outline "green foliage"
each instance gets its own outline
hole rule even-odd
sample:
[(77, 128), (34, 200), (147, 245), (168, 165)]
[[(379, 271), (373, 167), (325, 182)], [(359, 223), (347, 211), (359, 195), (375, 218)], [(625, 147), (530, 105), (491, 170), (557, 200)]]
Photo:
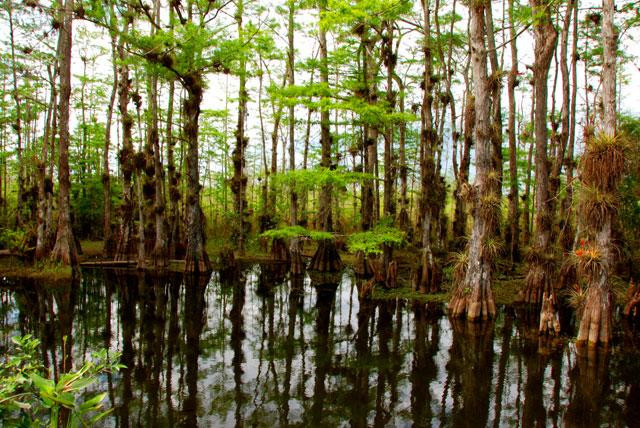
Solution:
[(328, 11), (322, 18), (321, 24), (328, 29), (332, 29), (342, 25), (350, 25), (362, 23), (373, 26), (380, 26), (383, 21), (395, 19), (399, 16), (411, 12), (411, 2), (404, 0), (363, 0), (356, 2), (351, 2), (343, 0), (330, 0), (328, 3)]
[(42, 426), (57, 427), (63, 409), (68, 410), (68, 419), (62, 422), (64, 426), (73, 427), (93, 425), (109, 414), (113, 409), (103, 410), (103, 401), (107, 394), (103, 392), (83, 398), (83, 392), (96, 383), (100, 374), (116, 371), (125, 367), (117, 362), (119, 354), (109, 356), (106, 350), (96, 352), (91, 360), (85, 362), (78, 370), (61, 374), (57, 382), (49, 378), (37, 358), (39, 340), (27, 335), (22, 337), (18, 336), (12, 338), (15, 349), (0, 365), (0, 417), (7, 426)]
[(308, 231), (304, 227), (296, 225), (297, 226), (288, 226), (276, 229), (271, 229), (266, 231), (261, 234), (261, 236), (268, 238), (271, 240), (278, 239), (284, 239), (284, 240), (296, 238), (304, 236), (308, 236)]
[(0, 229), (0, 249), (8, 249), (14, 251), (21, 251), (25, 249), (26, 241), (26, 232), (22, 230)]
[(363, 232), (355, 233), (348, 237), (347, 244), (349, 251), (354, 252), (362, 251), (365, 255), (376, 254), (382, 254), (382, 245), (388, 245), (394, 247), (402, 247), (406, 242), (406, 237), (404, 232), (392, 226), (385, 222), (382, 222), (371, 230)]
[(333, 234), (329, 232), (319, 231), (311, 231), (301, 226), (298, 225), (294, 226), (287, 226), (280, 228), (267, 230), (260, 235), (271, 240), (278, 239), (286, 240), (303, 237), (309, 238), (315, 241), (328, 240), (333, 239)]
[(372, 174), (368, 174), (348, 171), (342, 168), (334, 170), (322, 167), (313, 169), (288, 171), (287, 173), (274, 175), (273, 179), (276, 185), (295, 186), (296, 190), (301, 191), (310, 191), (321, 187), (327, 185), (340, 189), (349, 184), (361, 182), (365, 180), (374, 180), (375, 178)]
[[(100, 228), (95, 226), (102, 224), (103, 218), (103, 186), (100, 175), (86, 177), (83, 183), (72, 183), (71, 191), (72, 193), (72, 210), (74, 218), (74, 228), (80, 237), (98, 237), (93, 235), (95, 233), (100, 233)], [(111, 194), (120, 195), (117, 190)]]

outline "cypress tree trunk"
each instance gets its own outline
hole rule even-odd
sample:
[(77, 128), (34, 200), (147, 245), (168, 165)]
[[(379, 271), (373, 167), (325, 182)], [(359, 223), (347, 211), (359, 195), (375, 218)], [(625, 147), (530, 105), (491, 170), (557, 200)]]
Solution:
[[(502, 174), (503, 166), (502, 143), (502, 122), (501, 99), (502, 73), (501, 66), (498, 62), (497, 50), (495, 42), (495, 31), (493, 25), (492, 6), (492, 2), (489, 2), (486, 7), (485, 12), (488, 54), (491, 66), (490, 86), (492, 110), (491, 137), (493, 148), (493, 167), (498, 178), (495, 191), (498, 195), (502, 196)], [(496, 222), (496, 233), (499, 234), (500, 222)]]
[(487, 51), (485, 43), (485, 2), (479, 1), (470, 5), (470, 31), (473, 74), (473, 87), (475, 103), (475, 120), (474, 133), (476, 144), (476, 176), (473, 187), (469, 195), (473, 202), (474, 219), (472, 233), (468, 246), (468, 259), (464, 280), (456, 284), (449, 306), (450, 315), (455, 318), (464, 317), (472, 321), (495, 317), (496, 311), (491, 285), (493, 255), (487, 245), (492, 236), (498, 216), (495, 200), (497, 196), (495, 192), (497, 176), (493, 170), (491, 133), (490, 135), (490, 96), (489, 79), (487, 73)]
[[(168, 230), (168, 246), (167, 251), (169, 259), (173, 259), (177, 257), (177, 246), (181, 241), (180, 225), (181, 225), (179, 208), (180, 208), (181, 193), (179, 186), (179, 180), (180, 176), (176, 168), (174, 152), (175, 148), (175, 141), (173, 137), (173, 124), (174, 104), (175, 80), (172, 79), (169, 83), (169, 89), (167, 105), (166, 132), (167, 160), (169, 207), (169, 212), (167, 216)], [(175, 13), (173, 8), (170, 8), (169, 15), (170, 22), (173, 22)], [(226, 186), (225, 188), (224, 198), (226, 210)], [(173, 28), (169, 28), (172, 35), (173, 35)], [(224, 133), (226, 139), (226, 123)]]
[[(239, 80), (239, 90), (238, 113), (236, 136), (236, 144), (233, 154), (233, 158), (234, 172), (232, 180), (232, 190), (234, 194), (234, 210), (236, 218), (234, 235), (237, 242), (237, 247), (241, 254), (245, 250), (247, 207), (246, 192), (247, 178), (245, 174), (245, 166), (246, 162), (245, 151), (248, 144), (248, 139), (245, 135), (245, 122), (247, 114), (247, 104), (248, 94), (246, 88), (246, 61), (244, 57), (240, 58)], [(242, 0), (237, 3), (237, 9), (235, 17), (237, 23), (240, 40), (243, 40), (243, 31), (242, 18), (244, 11), (244, 5)]]
[[(338, 272), (342, 267), (342, 262), (333, 240), (323, 240), (319, 244), (317, 249), (310, 264), (309, 269), (324, 272)], [(330, 132), (330, 121), (329, 112), (325, 106), (322, 106), (320, 114), (321, 142), (321, 167), (329, 169), (331, 165), (331, 156), (332, 140)], [(324, 184), (320, 190), (319, 203), (319, 215), (320, 225), (323, 231), (329, 232), (333, 232), (333, 224), (331, 211), (332, 187), (330, 184)], [(326, 34), (326, 30), (321, 24), (319, 26), (320, 62), (320, 79), (322, 84), (329, 85), (328, 66), (328, 50)], [(319, 11), (321, 16), (326, 12), (327, 4), (327, 0), (319, 0)]]
[[(522, 199), (524, 204), (523, 215), (523, 226), (522, 243), (524, 246), (529, 245), (531, 237), (531, 190), (532, 178), (531, 180), (533, 152), (534, 144), (530, 134), (527, 139), (529, 147), (527, 158), (527, 167), (526, 171), (527, 175), (525, 185), (525, 191)], [(530, 114), (530, 123), (532, 126), (534, 122), (535, 104), (535, 92), (534, 90)]]
[[(57, 77), (52, 82), (54, 95), (52, 109), (53, 109), (50, 139), (50, 145), (49, 152), (50, 152), (48, 169), (47, 174), (47, 186), (49, 191), (46, 194), (45, 236), (46, 248), (52, 248), (55, 242), (56, 232), (54, 225), (53, 215), (54, 205), (54, 186), (53, 181), (55, 165), (56, 137), (58, 134), (58, 88), (56, 84)], [(56, 67), (53, 74), (58, 77), (59, 73)]]
[(200, 194), (201, 186), (199, 181), (198, 138), (200, 107), (203, 95), (202, 80), (201, 74), (197, 72), (190, 72), (183, 80), (187, 96), (183, 103), (184, 117), (184, 134), (187, 141), (186, 171), (187, 175), (187, 201), (186, 208), (187, 230), (187, 243), (185, 263), (185, 272), (204, 273), (211, 271), (211, 266), (205, 246), (206, 241), (204, 231), (205, 217), (200, 205)]
[[(295, 85), (295, 63), (294, 36), (295, 24), (294, 20), (295, 12), (295, 4), (294, 0), (288, 0), (288, 48), (287, 57), (288, 79), (288, 85), (292, 87)], [(294, 171), (296, 167), (295, 164), (295, 107), (292, 103), (289, 107), (289, 167), (290, 171)], [(290, 243), (291, 262), (291, 273), (297, 275), (302, 273), (303, 265), (300, 247), (298, 238), (293, 238)], [(290, 197), (290, 225), (294, 226), (298, 224), (298, 195), (295, 186), (293, 182)]]
[[(160, 155), (159, 131), (158, 126), (158, 76), (156, 72), (151, 71), (149, 78), (149, 94), (150, 116), (148, 134), (148, 148), (152, 153), (154, 196), (152, 204), (153, 212), (155, 235), (154, 246), (151, 255), (153, 266), (157, 268), (165, 268), (168, 264), (168, 241), (165, 215), (166, 204), (163, 184), (164, 180), (164, 173)], [(160, 1), (154, 0), (154, 12), (153, 18), (156, 22), (156, 26), (160, 26)], [(152, 35), (155, 34), (156, 27), (152, 26)]]
[[(439, 275), (434, 259), (431, 246), (432, 227), (434, 223), (435, 211), (434, 205), (436, 204), (438, 189), (435, 158), (434, 156), (437, 143), (437, 132), (434, 126), (433, 113), (432, 109), (434, 85), (433, 70), (432, 49), (430, 37), (424, 37), (423, 53), (425, 58), (425, 65), (422, 84), (423, 88), (421, 119), (420, 152), (421, 187), (420, 211), (421, 225), (421, 241), (422, 247), (420, 263), (417, 270), (417, 289), (422, 292), (435, 292), (439, 290)], [(427, 34), (431, 32), (430, 0), (422, 0), (424, 29)]]
[(172, 80), (169, 84), (166, 131), (167, 161), (169, 196), (169, 213), (167, 217), (168, 227), (168, 256), (171, 260), (176, 257), (176, 247), (180, 240), (179, 202), (181, 198), (181, 195), (178, 184), (178, 177), (176, 169), (174, 153), (175, 141), (173, 137), (173, 121), (174, 103), (175, 81)]
[(576, 119), (577, 89), (577, 63), (578, 55), (577, 51), (578, 31), (578, 0), (571, 1), (573, 12), (573, 29), (572, 52), (571, 88), (570, 103), (569, 132), (567, 147), (567, 154), (565, 160), (565, 170), (567, 186), (565, 196), (562, 203), (562, 207), (560, 217), (562, 224), (562, 245), (565, 250), (569, 250), (573, 244), (574, 240), (574, 236), (571, 218), (571, 207), (573, 199), (573, 186), (575, 162), (574, 161), (574, 147), (575, 141)]
[[(393, 148), (394, 126), (387, 126), (385, 132), (384, 161), (384, 191), (383, 204), (385, 216), (395, 216), (395, 180), (394, 167), (392, 166)], [(387, 36), (385, 42), (384, 50), (385, 54), (384, 61), (387, 68), (387, 91), (386, 96), (390, 114), (395, 110), (396, 98), (393, 88), (393, 79), (397, 57), (394, 53), (393, 48), (393, 36), (394, 30), (392, 21), (387, 21), (385, 24)]]
[(133, 253), (133, 242), (134, 226), (133, 222), (134, 208), (132, 180), (134, 165), (133, 166), (134, 151), (132, 137), (133, 118), (128, 109), (130, 86), (129, 71), (128, 66), (125, 61), (124, 37), (127, 36), (129, 26), (131, 22), (127, 21), (124, 25), (123, 33), (118, 45), (118, 57), (120, 61), (120, 73), (118, 95), (118, 106), (122, 123), (122, 147), (119, 155), (119, 159), (123, 181), (123, 189), (122, 200), (120, 208), (120, 220), (118, 242), (116, 247), (115, 260), (128, 260)]
[[(375, 42), (369, 26), (362, 24), (360, 39), (361, 43), (363, 88), (358, 95), (361, 97), (363, 102), (372, 106), (376, 104), (377, 100), (377, 66), (374, 56), (374, 50)], [(362, 185), (362, 204), (361, 208), (362, 228), (364, 231), (369, 230), (373, 227), (377, 219), (376, 213), (378, 212), (376, 190), (374, 180), (369, 179), (365, 179)], [(371, 123), (364, 124), (364, 172), (369, 175), (376, 176), (377, 158), (377, 149), (379, 133), (378, 127)]]
[(548, 74), (552, 57), (556, 46), (557, 34), (551, 18), (550, 5), (547, 0), (531, 0), (531, 6), (537, 19), (534, 26), (534, 37), (535, 43), (534, 50), (535, 58), (533, 69), (535, 100), (534, 134), (536, 147), (535, 154), (535, 174), (536, 180), (534, 240), (529, 258), (529, 267), (522, 296), (524, 302), (540, 305), (544, 294), (554, 297), (555, 292), (553, 288), (554, 261), (550, 246), (551, 240), (552, 213), (550, 204), (551, 200), (549, 178), (550, 173), (547, 152), (548, 139), (547, 114)]
[[(303, 171), (307, 169), (308, 161), (309, 148), (311, 132), (311, 123), (312, 109), (308, 108), (307, 114), (305, 135), (304, 140), (303, 162), (302, 167)], [(301, 196), (301, 219), (300, 223), (306, 228), (308, 221), (308, 209), (309, 197), (308, 190), (305, 189)], [(313, 82), (313, 71), (310, 79), (311, 85)]]
[[(399, 126), (398, 151), (399, 149), (398, 168), (400, 183), (400, 208), (397, 221), (398, 227), (402, 230), (408, 233), (409, 239), (411, 234), (411, 223), (408, 212), (408, 206), (409, 202), (408, 197), (408, 169), (406, 157), (406, 123), (402, 122)], [(399, 89), (399, 109), (400, 113), (405, 113), (405, 88), (403, 83), (399, 76), (393, 75)]]
[[(56, 101), (57, 97), (56, 82), (57, 72), (52, 71), (52, 67), (48, 67), (48, 74), (51, 82), (50, 97), (45, 123), (45, 129), (42, 144), (41, 159), (37, 161), (38, 175), (38, 199), (37, 222), (37, 231), (35, 255), (35, 260), (41, 260), (45, 258), (50, 250), (50, 241), (47, 240), (48, 227), (52, 226), (47, 221), (47, 205), (50, 193), (53, 193), (52, 183), (47, 174), (47, 167), (48, 149), (50, 144), (50, 140), (56, 137), (51, 135), (52, 118), (56, 110)], [(50, 156), (54, 156), (53, 151)]]
[(66, 0), (62, 17), (62, 25), (59, 31), (58, 52), (58, 61), (60, 69), (60, 101), (59, 105), (60, 127), (58, 177), (59, 175), (59, 209), (56, 241), (50, 259), (74, 266), (77, 264), (77, 251), (71, 223), (70, 200), (69, 153), (69, 144), (70, 140), (69, 127), (71, 84), (71, 58), (72, 36), (73, 0)]
[(561, 209), (558, 213), (556, 201), (560, 196), (559, 192), (560, 186), (560, 177), (563, 165), (565, 165), (565, 154), (567, 150), (569, 140), (570, 128), (569, 118), (570, 114), (570, 81), (568, 65), (568, 50), (569, 30), (571, 23), (571, 19), (573, 8), (575, 1), (570, 1), (565, 9), (564, 22), (561, 34), (560, 55), (560, 59), (559, 63), (562, 80), (562, 88), (561, 131), (555, 137), (557, 144), (557, 152), (553, 161), (550, 179), (550, 209), (554, 218), (554, 230), (556, 237), (556, 242), (569, 239), (563, 235), (567, 232), (561, 229), (563, 218), (556, 215), (562, 213)]
[[(615, 195), (622, 176), (625, 161), (622, 144), (616, 137), (616, 68), (616, 58), (617, 36), (614, 26), (614, 0), (603, 0), (602, 32), (604, 49), (602, 75), (602, 89), (604, 110), (603, 121), (603, 134), (598, 137), (601, 141), (588, 141), (582, 165), (583, 170), (581, 176), (586, 192), (595, 187), (597, 194)], [(595, 203), (583, 202), (582, 213), (588, 215), (591, 222), (588, 226), (593, 232), (595, 244), (594, 248), (599, 256), (597, 268), (587, 273), (589, 285), (582, 317), (580, 321), (577, 342), (592, 345), (610, 343), (612, 333), (611, 327), (613, 306), (611, 287), (609, 276), (613, 267), (612, 224), (615, 218), (616, 209), (600, 210), (603, 214), (599, 220), (588, 208)]]
[[(455, 207), (453, 225), (453, 235), (452, 246), (455, 251), (464, 248), (464, 241), (466, 234), (467, 216), (466, 209), (467, 211), (466, 202), (463, 196), (465, 186), (468, 185), (469, 177), (471, 150), (473, 143), (473, 132), (476, 114), (475, 109), (475, 98), (470, 94), (466, 97), (464, 109), (463, 143), (463, 147), (459, 170), (454, 194), (455, 200)], [(470, 88), (468, 76), (471, 58), (469, 55), (469, 61), (467, 64), (465, 72), (465, 87)]]

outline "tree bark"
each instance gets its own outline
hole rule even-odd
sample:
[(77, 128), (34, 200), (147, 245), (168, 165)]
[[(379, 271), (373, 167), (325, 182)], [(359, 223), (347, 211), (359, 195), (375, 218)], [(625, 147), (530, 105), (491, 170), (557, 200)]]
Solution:
[(66, 0), (62, 14), (62, 25), (59, 31), (58, 50), (58, 61), (60, 69), (60, 100), (59, 107), (60, 127), (58, 172), (59, 182), (59, 209), (56, 241), (51, 254), (51, 259), (72, 266), (77, 265), (77, 253), (76, 244), (71, 223), (70, 200), (69, 153), (70, 136), (69, 131), (71, 84), (71, 70), (72, 24), (74, 5), (74, 0)]
[(186, 208), (187, 230), (187, 243), (185, 263), (185, 272), (206, 273), (211, 271), (211, 266), (205, 246), (206, 242), (204, 230), (205, 220), (200, 204), (200, 194), (201, 186), (199, 180), (199, 158), (198, 137), (200, 108), (203, 94), (202, 77), (200, 73), (192, 71), (184, 80), (187, 97), (184, 101), (184, 132), (187, 142), (186, 171), (187, 175), (187, 203)]
[[(603, 56), (602, 79), (602, 91), (604, 108), (603, 127), (604, 136), (594, 138), (608, 138), (612, 143), (605, 149), (609, 152), (606, 157), (596, 149), (589, 147), (589, 141), (583, 164), (583, 170), (582, 181), (588, 186), (595, 186), (600, 193), (617, 194), (617, 185), (621, 178), (622, 171), (616, 169), (612, 161), (606, 170), (598, 169), (601, 173), (609, 177), (592, 177), (588, 169), (589, 164), (593, 162), (608, 163), (607, 158), (613, 159), (617, 154), (613, 150), (621, 150), (615, 146), (619, 143), (615, 138), (616, 134), (616, 67), (617, 34), (614, 25), (614, 13), (615, 9), (613, 0), (603, 0), (602, 32), (604, 49)], [(615, 218), (615, 212), (608, 209), (602, 222), (595, 230), (595, 245), (600, 256), (599, 261), (600, 265), (596, 272), (589, 277), (589, 287), (587, 292), (583, 314), (580, 321), (577, 342), (582, 343), (586, 342), (590, 345), (607, 344), (611, 341), (612, 333), (612, 315), (613, 308), (611, 286), (609, 277), (613, 266), (612, 241), (612, 224)]]
[(128, 29), (131, 22), (126, 21), (123, 30), (118, 46), (118, 57), (120, 61), (120, 73), (118, 95), (118, 106), (122, 123), (122, 146), (119, 156), (119, 160), (123, 181), (123, 191), (120, 209), (120, 220), (118, 242), (116, 247), (115, 260), (129, 260), (133, 253), (134, 215), (134, 206), (132, 180), (134, 167), (133, 163), (134, 151), (132, 137), (133, 118), (128, 109), (130, 88), (129, 69), (126, 63), (124, 40), (128, 33)]
[[(292, 88), (295, 84), (295, 60), (294, 39), (295, 21), (294, 23), (295, 11), (295, 0), (288, 0), (288, 32), (287, 36), (288, 40), (287, 63), (288, 75), (288, 85)], [(296, 167), (295, 162), (295, 104), (289, 105), (289, 167), (290, 171), (294, 171)], [(303, 264), (300, 246), (298, 238), (292, 238), (290, 244), (289, 250), (291, 254), (291, 273), (295, 275), (303, 274)], [(298, 224), (298, 194), (294, 183), (292, 183), (290, 198), (290, 225), (294, 226)]]
[(464, 280), (456, 284), (449, 306), (450, 315), (455, 318), (465, 317), (471, 321), (495, 318), (496, 310), (491, 285), (492, 266), (491, 253), (487, 247), (487, 243), (492, 237), (492, 233), (495, 229), (494, 224), (498, 218), (497, 207), (490, 202), (496, 198), (495, 191), (495, 171), (493, 170), (492, 145), (490, 129), (490, 90), (487, 72), (487, 57), (485, 25), (485, 2), (473, 2), (470, 8), (471, 61), (473, 69), (473, 86), (475, 106), (475, 120), (474, 133), (476, 144), (476, 175), (473, 188), (470, 193), (474, 203), (474, 219), (472, 233), (468, 246), (468, 260)]
[(468, 78), (471, 55), (469, 55), (469, 59), (466, 66), (465, 73), (465, 81), (468, 93), (465, 100), (466, 105), (463, 105), (464, 114), (463, 115), (464, 122), (463, 129), (463, 144), (462, 153), (458, 175), (456, 182), (456, 188), (454, 192), (455, 202), (455, 207), (453, 225), (453, 232), (452, 249), (458, 250), (464, 247), (464, 239), (466, 235), (467, 223), (467, 211), (466, 202), (463, 196), (463, 190), (469, 181), (469, 177), (471, 154), (471, 148), (473, 144), (473, 132), (476, 114), (475, 107), (475, 100), (470, 91), (471, 86)]
[[(385, 128), (384, 163), (384, 194), (383, 199), (384, 215), (392, 218), (395, 214), (395, 179), (394, 168), (392, 164), (393, 152), (393, 148), (394, 126), (390, 125)], [(395, 73), (395, 67), (397, 58), (394, 54), (393, 47), (393, 36), (394, 34), (393, 21), (389, 20), (385, 24), (387, 36), (384, 49), (386, 51), (384, 60), (387, 68), (387, 90), (386, 97), (390, 114), (395, 110), (396, 98), (393, 88), (393, 77)]]
[[(360, 43), (362, 55), (362, 74), (363, 80), (362, 84), (364, 88), (359, 95), (364, 103), (372, 106), (377, 103), (377, 85), (376, 81), (378, 73), (378, 68), (374, 56), (375, 40), (369, 25), (363, 24), (363, 28), (360, 37)], [(377, 206), (376, 187), (375, 180), (366, 178), (362, 185), (362, 203), (361, 207), (362, 231), (370, 230), (378, 220), (376, 214), (380, 208)], [(377, 158), (377, 149), (379, 133), (378, 125), (371, 123), (365, 123), (363, 128), (365, 136), (364, 143), (364, 172), (372, 176), (376, 176)]]
[[(150, 126), (148, 130), (148, 150), (152, 152), (154, 196), (153, 205), (153, 213), (155, 233), (154, 246), (151, 255), (152, 263), (155, 268), (165, 268), (168, 264), (168, 241), (166, 223), (166, 205), (164, 189), (164, 172), (160, 154), (160, 148), (158, 122), (158, 76), (156, 72), (151, 71), (149, 78), (149, 86)], [(160, 4), (159, 0), (154, 0), (153, 13), (153, 17), (156, 26), (160, 26)], [(156, 27), (151, 25), (152, 37), (155, 33)]]
[(562, 245), (565, 250), (570, 250), (574, 241), (574, 236), (571, 219), (573, 196), (574, 168), (575, 170), (574, 153), (576, 122), (577, 86), (577, 66), (578, 54), (577, 50), (578, 32), (578, 0), (574, 0), (571, 2), (573, 10), (573, 26), (571, 83), (569, 131), (566, 156), (564, 160), (567, 186), (565, 196), (562, 203), (562, 208), (560, 218), (562, 225)]
[[(246, 230), (248, 225), (246, 219), (248, 215), (246, 194), (247, 178), (245, 171), (246, 160), (245, 151), (248, 144), (248, 139), (245, 135), (245, 124), (247, 113), (247, 107), (248, 93), (246, 87), (246, 60), (243, 55), (240, 60), (239, 72), (239, 90), (238, 113), (236, 136), (236, 144), (233, 154), (233, 158), (234, 172), (232, 180), (232, 190), (234, 195), (235, 228), (234, 233), (238, 250), (243, 254), (245, 249)], [(237, 8), (235, 18), (237, 24), (240, 40), (243, 40), (243, 24), (242, 19), (244, 11), (244, 2), (241, 0), (237, 3)]]
[(534, 50), (535, 58), (533, 69), (535, 100), (534, 134), (535, 140), (535, 171), (536, 183), (534, 239), (529, 261), (529, 266), (522, 297), (524, 302), (540, 305), (544, 293), (555, 295), (553, 287), (554, 261), (550, 246), (551, 236), (552, 216), (550, 203), (549, 164), (547, 153), (548, 140), (547, 117), (548, 74), (551, 61), (556, 46), (557, 34), (551, 18), (550, 3), (546, 0), (531, 0), (531, 6), (535, 16), (539, 16), (534, 25)]
[[(491, 139), (493, 146), (493, 167), (498, 178), (495, 183), (497, 195), (502, 195), (502, 174), (503, 166), (502, 143), (503, 136), (502, 131), (501, 89), (502, 85), (502, 68), (498, 61), (497, 50), (495, 40), (492, 11), (492, 2), (488, 2), (485, 15), (487, 30), (487, 38), (488, 56), (490, 61), (491, 67), (490, 85), (492, 110)], [(496, 228), (500, 228), (500, 222), (497, 222)], [(495, 231), (499, 234), (499, 230)]]
[[(420, 152), (421, 188), (420, 210), (421, 228), (421, 242), (422, 246), (420, 263), (418, 267), (417, 289), (422, 292), (435, 292), (439, 290), (437, 267), (433, 256), (431, 239), (433, 222), (437, 211), (434, 206), (437, 202), (438, 184), (438, 178), (436, 172), (435, 154), (438, 137), (433, 118), (433, 94), (434, 90), (433, 61), (431, 38), (426, 36), (423, 43), (423, 52), (425, 60), (422, 85), (423, 91), (421, 117)], [(422, 0), (424, 30), (427, 35), (431, 32), (430, 0)]]
[(41, 260), (45, 258), (50, 250), (51, 241), (47, 239), (48, 232), (47, 227), (51, 227), (51, 223), (47, 223), (47, 207), (49, 195), (53, 193), (53, 185), (51, 180), (47, 174), (47, 157), (54, 156), (53, 152), (49, 155), (48, 151), (50, 140), (56, 137), (51, 132), (53, 115), (56, 115), (56, 105), (57, 95), (56, 86), (57, 74), (56, 67), (48, 67), (48, 73), (50, 81), (50, 97), (49, 104), (45, 121), (45, 129), (42, 144), (41, 159), (37, 161), (38, 175), (38, 196), (37, 225), (35, 257), (36, 260)]
[[(324, 272), (331, 272), (340, 271), (342, 264), (340, 257), (333, 240), (323, 240), (319, 244), (315, 254), (310, 264), (309, 269)], [(331, 167), (331, 156), (332, 140), (330, 132), (330, 121), (329, 112), (326, 106), (322, 106), (320, 113), (321, 143), (321, 167), (328, 169)], [(333, 224), (331, 211), (332, 187), (330, 184), (324, 184), (320, 190), (319, 205), (319, 223), (323, 231), (329, 232), (333, 232)], [(328, 47), (327, 43), (326, 30), (323, 25), (319, 25), (320, 63), (320, 80), (322, 84), (329, 86), (328, 57)], [(327, 0), (319, 0), (319, 11), (321, 17), (326, 12), (327, 6)]]

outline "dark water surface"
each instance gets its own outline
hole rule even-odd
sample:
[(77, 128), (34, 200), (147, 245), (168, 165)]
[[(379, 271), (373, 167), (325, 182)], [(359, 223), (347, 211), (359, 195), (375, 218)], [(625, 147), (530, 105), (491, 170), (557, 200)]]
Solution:
[(355, 278), (345, 273), (337, 287), (317, 288), (308, 280), (283, 279), (257, 265), (240, 272), (235, 279), (222, 280), (218, 274), (199, 280), (119, 272), (112, 270), (85, 270), (80, 285), (53, 288), (34, 282), (0, 280), (0, 351), (4, 352), (12, 335), (31, 332), (41, 339), (44, 362), (52, 368), (62, 364), (61, 336), (68, 335), (75, 365), (103, 346), (122, 353), (122, 361), (128, 368), (117, 374), (103, 377), (100, 387), (109, 391), (108, 400), (116, 408), (107, 426), (136, 426), (359, 426), (640, 426), (640, 356), (638, 338), (627, 326), (616, 324), (616, 341), (611, 353), (584, 357), (567, 338), (554, 342), (538, 339), (534, 317), (513, 308), (501, 308), (497, 321), (483, 324), (453, 323), (442, 313), (442, 306), (395, 301), (360, 301)]

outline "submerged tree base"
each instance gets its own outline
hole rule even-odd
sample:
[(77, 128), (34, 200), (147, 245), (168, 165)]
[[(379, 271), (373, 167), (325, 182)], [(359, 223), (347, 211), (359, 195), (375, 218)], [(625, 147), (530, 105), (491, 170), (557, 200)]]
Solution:
[(292, 247), (290, 251), (291, 257), (290, 268), (290, 272), (292, 275), (299, 276), (303, 274), (305, 266), (302, 256), (302, 252), (298, 245), (296, 249)]
[(369, 263), (368, 257), (365, 255), (363, 251), (358, 251), (355, 255), (355, 262), (353, 266), (354, 272), (358, 275), (362, 277), (369, 277), (374, 274)]
[(540, 316), (539, 333), (554, 336), (559, 335), (561, 330), (558, 314), (556, 309), (557, 305), (555, 293), (544, 293), (542, 301), (542, 306)]
[(528, 257), (528, 264), (529, 268), (525, 280), (525, 285), (518, 298), (518, 302), (540, 305), (545, 294), (555, 294), (551, 280), (553, 273), (553, 258), (537, 253), (534, 249)]
[(203, 249), (197, 253), (193, 254), (188, 254), (191, 252), (187, 251), (187, 256), (185, 260), (185, 273), (202, 273), (206, 274), (212, 272), (212, 267), (207, 254), (205, 250)]
[(291, 262), (291, 257), (289, 249), (286, 244), (284, 240), (280, 238), (272, 239), (271, 250), (271, 257), (273, 261), (287, 263)]
[(339, 272), (344, 267), (335, 244), (334, 240), (320, 240), (317, 249), (310, 263), (309, 270), (321, 272)]
[(455, 288), (449, 304), (449, 313), (452, 318), (466, 318), (470, 321), (493, 319), (496, 315), (496, 307), (494, 298), (490, 283), (490, 270), (481, 262), (475, 267), (469, 266), (464, 280)]
[(453, 295), (449, 304), (449, 312), (452, 318), (465, 318), (470, 321), (475, 321), (486, 320), (495, 318), (496, 312), (495, 303), (490, 289), (483, 293), (457, 293)]
[(414, 272), (412, 279), (413, 289), (422, 293), (436, 293), (440, 291), (442, 279), (442, 273), (440, 268), (434, 260), (432, 255), (429, 251), (423, 250), (420, 263)]
[(611, 327), (612, 319), (612, 296), (610, 290), (604, 290), (595, 285), (591, 285), (587, 291), (585, 304), (581, 320), (580, 321), (577, 342), (579, 344), (588, 343), (589, 346), (602, 345), (607, 346), (611, 340), (612, 332)]

